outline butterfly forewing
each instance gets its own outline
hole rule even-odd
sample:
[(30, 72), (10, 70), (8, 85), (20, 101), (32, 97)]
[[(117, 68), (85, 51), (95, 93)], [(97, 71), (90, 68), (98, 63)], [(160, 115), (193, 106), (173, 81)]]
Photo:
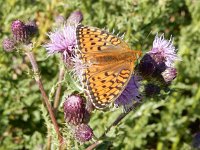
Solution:
[[(79, 25), (77, 28), (76, 33), (77, 39), (77, 43), (82, 52), (82, 53), (103, 52), (110, 50), (111, 51), (114, 45), (115, 46), (115, 50), (116, 49), (118, 45), (120, 48), (119, 50), (123, 50), (124, 49), (131, 50), (127, 47), (129, 46), (119, 38), (116, 36), (108, 33), (107, 31), (98, 29), (98, 28)], [(110, 49), (107, 48), (109, 47)]]
[(127, 84), (133, 72), (134, 68), (134, 62), (138, 53), (137, 51), (131, 51), (126, 43), (119, 38), (103, 30), (97, 28), (80, 25), (76, 29), (77, 43), (79, 51), (77, 53), (83, 64), (87, 64), (85, 69), (83, 71), (83, 81), (82, 81), (86, 91), (86, 93), (96, 108), (102, 109), (106, 107), (113, 101), (118, 98), (118, 97), (122, 92)]

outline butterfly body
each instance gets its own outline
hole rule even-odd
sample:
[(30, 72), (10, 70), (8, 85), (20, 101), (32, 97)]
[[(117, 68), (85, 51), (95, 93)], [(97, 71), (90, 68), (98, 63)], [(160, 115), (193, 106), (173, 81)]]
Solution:
[(87, 67), (82, 70), (83, 81), (82, 82), (86, 91), (86, 94), (96, 108), (102, 109), (108, 106), (112, 102), (117, 99), (124, 89), (130, 79), (132, 74), (134, 70), (134, 64), (138, 57), (142, 53), (139, 51), (135, 51), (131, 50), (128, 46), (123, 40), (116, 36), (109, 33), (108, 32), (97, 28), (79, 25), (76, 31), (77, 43), (79, 51), (77, 51), (77, 55), (78, 55), (82, 63)]

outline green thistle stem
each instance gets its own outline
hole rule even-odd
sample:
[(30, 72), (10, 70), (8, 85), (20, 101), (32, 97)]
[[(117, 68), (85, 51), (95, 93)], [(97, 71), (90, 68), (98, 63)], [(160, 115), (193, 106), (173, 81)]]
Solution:
[(59, 74), (58, 85), (55, 96), (54, 105), (53, 106), (55, 114), (60, 103), (60, 97), (62, 85), (61, 84), (63, 80), (64, 76), (64, 68), (63, 65), (60, 69)]

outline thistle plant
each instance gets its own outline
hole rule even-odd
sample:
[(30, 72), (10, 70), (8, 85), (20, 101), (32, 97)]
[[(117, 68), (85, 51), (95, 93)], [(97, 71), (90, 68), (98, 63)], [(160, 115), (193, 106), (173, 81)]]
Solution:
[[(42, 95), (43, 99), (43, 101), (42, 101), (45, 105), (48, 111), (53, 124), (58, 136), (60, 143), (62, 143), (62, 137), (60, 133), (58, 125), (56, 121), (55, 116), (53, 112), (52, 108), (46, 93), (43, 86), (39, 72), (38, 66), (34, 56), (31, 50), (32, 50), (31, 35), (33, 35), (36, 33), (37, 29), (35, 22), (34, 25), (30, 25), (29, 22), (26, 26), (22, 21), (18, 20), (14, 20), (16, 21), (13, 21), (11, 26), (12, 34), (14, 40), (12, 41), (17, 44), (19, 48), (21, 48), (24, 53), (25, 54), (26, 54), (29, 59), (31, 63), (34, 75), (35, 80), (38, 85)], [(7, 50), (8, 49), (6, 45), (8, 44), (5, 42), (6, 38), (3, 43), (3, 46), (6, 52)], [(13, 48), (12, 52), (14, 50), (14, 46)]]
[[(53, 31), (48, 33), (49, 41), (43, 45), (46, 49), (46, 53), (50, 56), (58, 54), (60, 55), (60, 62), (65, 67), (61, 69), (58, 88), (56, 92), (56, 97), (55, 99), (56, 103), (53, 107), (50, 101), (43, 86), (41, 75), (34, 55), (32, 50), (34, 48), (31, 41), (32, 36), (37, 32), (37, 26), (35, 22), (31, 22), (25, 23), (19, 20), (13, 21), (11, 27), (12, 37), (4, 39), (2, 43), (3, 47), (6, 52), (12, 52), (17, 48), (21, 48), (23, 53), (29, 58), (32, 68), (35, 80), (41, 93), (43, 99), (42, 101), (48, 111), (48, 114), (59, 141), (58, 147), (61, 149), (73, 147), (71, 140), (75, 140), (79, 143), (83, 144), (88, 142), (90, 145), (87, 149), (93, 149), (102, 143), (106, 137), (109, 131), (123, 121), (122, 119), (126, 116), (133, 110), (138, 108), (143, 102), (147, 101), (149, 97), (155, 97), (161, 94), (161, 90), (166, 89), (170, 90), (170, 86), (177, 75), (177, 70), (174, 62), (182, 60), (177, 56), (177, 51), (173, 43), (173, 37), (168, 40), (164, 39), (164, 34), (159, 35), (157, 34), (154, 39), (152, 49), (143, 55), (138, 61), (133, 75), (120, 95), (114, 102), (113, 109), (118, 109), (122, 108), (123, 110), (114, 121), (113, 123), (109, 124), (107, 129), (98, 137), (95, 136), (95, 130), (90, 125), (90, 118), (92, 118), (93, 113), (97, 111), (84, 94), (84, 89), (76, 88), (77, 87), (81, 87), (79, 79), (82, 79), (80, 69), (86, 67), (79, 60), (75, 54), (77, 50), (76, 33), (76, 28), (78, 24), (80, 24), (83, 19), (83, 14), (79, 11), (75, 11), (66, 20), (62, 18), (61, 24)], [(60, 100), (62, 82), (67, 84), (70, 88), (66, 89), (62, 89), (64, 94), (62, 96), (64, 100)], [(59, 124), (56, 115), (57, 111), (61, 111), (63, 118), (63, 122)], [(68, 76), (74, 77), (76, 78), (68, 78)], [(67, 135), (72, 135), (72, 137), (67, 137)], [(54, 141), (51, 141), (53, 146)], [(59, 125), (64, 123), (66, 125)], [(58, 108), (62, 108), (62, 110)]]

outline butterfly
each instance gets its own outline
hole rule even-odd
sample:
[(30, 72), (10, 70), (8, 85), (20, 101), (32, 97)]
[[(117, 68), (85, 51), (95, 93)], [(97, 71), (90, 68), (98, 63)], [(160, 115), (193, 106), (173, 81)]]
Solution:
[(83, 70), (81, 74), (82, 78), (82, 83), (86, 92), (86, 94), (94, 106), (98, 109), (103, 109), (109, 106), (109, 104), (116, 100), (120, 95), (123, 91), (130, 79), (134, 71), (134, 64), (135, 62), (141, 54), (141, 51), (135, 51), (130, 49), (126, 42), (124, 42), (121, 38), (110, 33), (105, 30), (102, 30), (98, 28), (83, 25), (79, 24), (76, 29), (76, 37), (78, 48), (77, 54), (83, 65), (86, 66)]

